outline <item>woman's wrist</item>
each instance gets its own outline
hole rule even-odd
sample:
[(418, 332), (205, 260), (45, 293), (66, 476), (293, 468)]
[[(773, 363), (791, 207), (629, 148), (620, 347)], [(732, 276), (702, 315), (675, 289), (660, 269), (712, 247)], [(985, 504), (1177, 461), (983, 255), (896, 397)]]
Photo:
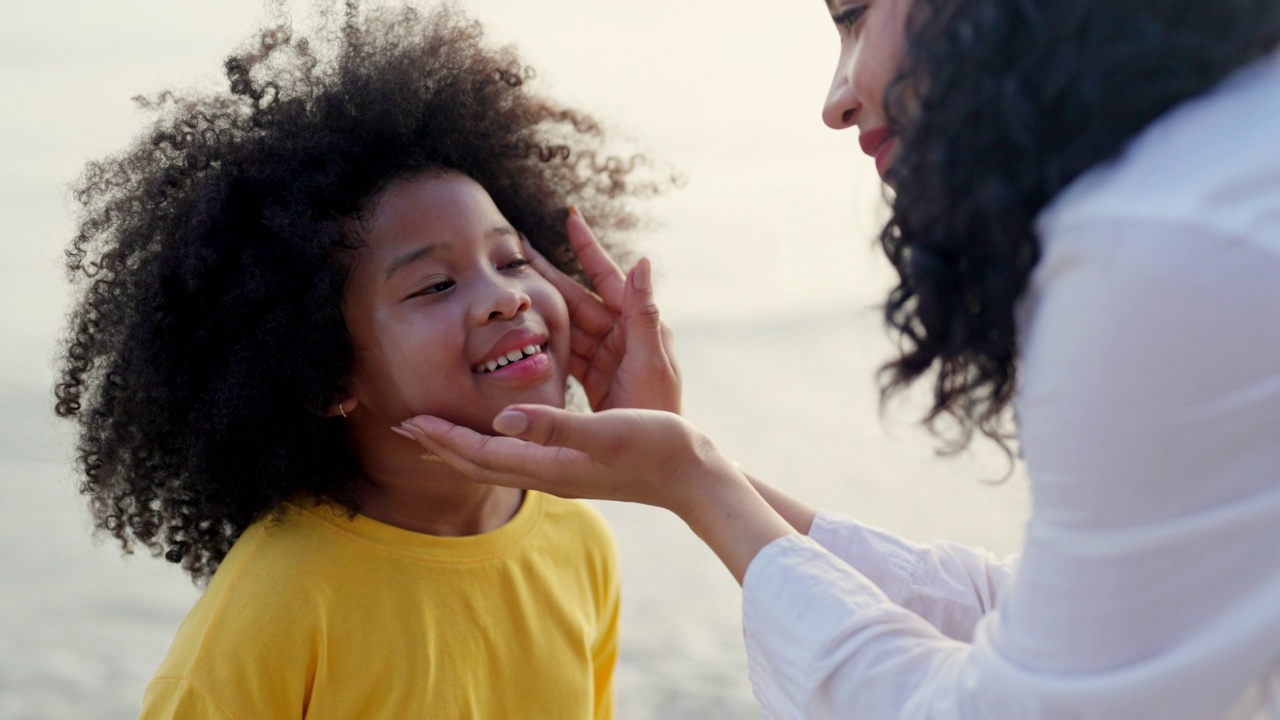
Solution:
[(809, 534), (816, 519), (818, 511), (811, 506), (759, 479), (752, 475), (744, 473), (753, 487), (765, 500), (780, 515), (798, 532), (805, 535)]
[(721, 456), (708, 459), (687, 481), (690, 486), (679, 503), (670, 507), (719, 557), (740, 584), (743, 580), (747, 568), (761, 549), (778, 538), (797, 533), (796, 529), (783, 518), (756, 490), (744, 474)]

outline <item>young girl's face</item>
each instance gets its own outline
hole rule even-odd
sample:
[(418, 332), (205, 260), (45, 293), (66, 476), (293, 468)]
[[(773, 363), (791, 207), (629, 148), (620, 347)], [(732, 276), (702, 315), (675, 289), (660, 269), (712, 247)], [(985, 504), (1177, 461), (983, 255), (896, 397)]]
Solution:
[(435, 415), (488, 434), (493, 417), (508, 404), (519, 402), (564, 406), (568, 370), (569, 332), (568, 312), (560, 294), (530, 266), (519, 236), (478, 182), (458, 173), (424, 175), (392, 183), (375, 201), (371, 215), (358, 226), (364, 244), (352, 265), (345, 293), (344, 314), (356, 351), (350, 394), (357, 401), (352, 420), (391, 437), (389, 428), (419, 413)]

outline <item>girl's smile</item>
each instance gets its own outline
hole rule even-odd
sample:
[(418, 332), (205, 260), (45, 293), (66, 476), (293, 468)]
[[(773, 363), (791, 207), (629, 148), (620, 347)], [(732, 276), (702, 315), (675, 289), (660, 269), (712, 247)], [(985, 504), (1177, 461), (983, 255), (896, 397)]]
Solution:
[(503, 337), (487, 355), (488, 359), (474, 365), (473, 371), (488, 378), (509, 381), (521, 381), (540, 378), (551, 372), (553, 364), (544, 349), (547, 337), (528, 334), (523, 331), (513, 331)]

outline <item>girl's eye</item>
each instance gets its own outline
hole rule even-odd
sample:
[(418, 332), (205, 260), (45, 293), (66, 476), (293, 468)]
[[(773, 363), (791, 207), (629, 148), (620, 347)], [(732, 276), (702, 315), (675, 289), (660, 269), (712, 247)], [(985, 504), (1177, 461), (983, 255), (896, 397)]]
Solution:
[(833, 16), (834, 23), (841, 29), (847, 31), (852, 32), (857, 24), (863, 17), (868, 9), (866, 5), (855, 5), (846, 8)]
[(506, 270), (517, 270), (531, 265), (531, 262), (527, 259), (523, 257), (517, 257), (507, 262), (501, 269)]
[(453, 287), (455, 283), (451, 280), (443, 280), (424, 287), (413, 294), (409, 297), (415, 297), (427, 295), (435, 295), (446, 291)]

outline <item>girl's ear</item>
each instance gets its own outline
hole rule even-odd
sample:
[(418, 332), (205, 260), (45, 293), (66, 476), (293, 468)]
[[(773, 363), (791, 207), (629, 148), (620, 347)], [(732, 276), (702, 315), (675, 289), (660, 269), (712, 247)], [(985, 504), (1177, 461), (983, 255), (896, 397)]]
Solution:
[(345, 419), (358, 405), (358, 399), (352, 396), (347, 396), (336, 400), (324, 410), (325, 417), (332, 417), (339, 416)]

